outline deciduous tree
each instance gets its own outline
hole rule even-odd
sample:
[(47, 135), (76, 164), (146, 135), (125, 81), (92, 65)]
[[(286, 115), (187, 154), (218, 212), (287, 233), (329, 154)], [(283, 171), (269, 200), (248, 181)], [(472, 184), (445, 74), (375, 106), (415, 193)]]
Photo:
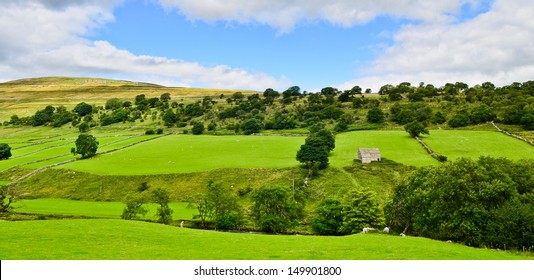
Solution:
[(94, 136), (87, 134), (80, 134), (75, 142), (76, 147), (75, 152), (75, 154), (79, 154), (82, 155), (82, 158), (87, 158), (91, 157), (95, 155), (98, 148), (99, 143)]

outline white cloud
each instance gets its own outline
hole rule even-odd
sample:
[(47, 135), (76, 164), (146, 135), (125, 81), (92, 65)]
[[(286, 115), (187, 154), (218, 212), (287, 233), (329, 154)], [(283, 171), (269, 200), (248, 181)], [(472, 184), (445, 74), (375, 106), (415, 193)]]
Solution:
[(289, 84), (285, 78), (276, 79), (263, 73), (250, 73), (243, 69), (238, 69), (223, 65), (206, 67), (197, 63), (161, 57), (135, 55), (126, 50), (121, 50), (105, 41), (93, 42), (83, 38), (114, 19), (112, 13), (114, 6), (123, 1), (83, 0), (76, 1), (56, 0), (34, 1), (8, 1), (0, 7), (0, 57), (0, 80), (4, 81), (26, 77), (59, 75), (72, 76), (93, 76), (139, 80), (149, 82), (167, 81), (166, 85), (197, 86), (260, 90), (270, 87), (284, 87)]
[(339, 86), (345, 88), (358, 84), (375, 89), (386, 83), (395, 84), (406, 81), (416, 84), (420, 82), (432, 83), (439, 87), (448, 82), (463, 81), (471, 85), (479, 84), (486, 81), (490, 81), (498, 85), (504, 85), (517, 81), (521, 82), (533, 79), (534, 75), (534, 16), (534, 9), (529, 0), (515, 0), (511, 1), (497, 0), (493, 3), (491, 10), (470, 20), (459, 23), (431, 23), (406, 26), (394, 36), (394, 44), (388, 48), (366, 69), (362, 69), (364, 76)]
[(481, 0), (454, 0), (442, 1), (408, 0), (334, 0), (327, 1), (317, 0), (257, 0), (253, 1), (249, 0), (159, 0), (162, 6), (168, 9), (177, 9), (191, 20), (216, 21), (234, 21), (240, 23), (256, 23), (265, 24), (276, 28), (284, 32), (290, 31), (299, 23), (305, 21), (325, 20), (335, 25), (350, 27), (356, 24), (364, 24), (381, 15), (387, 15), (402, 18), (406, 18), (428, 22), (439, 22), (452, 20), (450, 15), (459, 13), (462, 5), (467, 4), (476, 5)]

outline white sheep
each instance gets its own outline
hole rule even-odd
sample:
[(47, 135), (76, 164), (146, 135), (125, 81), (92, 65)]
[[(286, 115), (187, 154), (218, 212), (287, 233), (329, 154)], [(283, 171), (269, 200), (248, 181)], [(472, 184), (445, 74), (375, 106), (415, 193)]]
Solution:
[(400, 233), (401, 238), (402, 237), (403, 237), (407, 236), (403, 233)]
[(365, 227), (364, 229), (363, 227), (362, 233), (367, 233), (372, 230), (374, 230), (374, 228)]
[(383, 230), (384, 233), (387, 234), (389, 233), (389, 227), (385, 227)]

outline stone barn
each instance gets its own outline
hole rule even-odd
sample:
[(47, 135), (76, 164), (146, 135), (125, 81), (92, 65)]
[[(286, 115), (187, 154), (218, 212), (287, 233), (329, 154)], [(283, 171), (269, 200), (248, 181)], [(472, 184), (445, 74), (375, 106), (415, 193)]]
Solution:
[(380, 152), (378, 148), (359, 148), (358, 151), (358, 159), (364, 164), (370, 163), (373, 161), (379, 161), (381, 160), (381, 156)]

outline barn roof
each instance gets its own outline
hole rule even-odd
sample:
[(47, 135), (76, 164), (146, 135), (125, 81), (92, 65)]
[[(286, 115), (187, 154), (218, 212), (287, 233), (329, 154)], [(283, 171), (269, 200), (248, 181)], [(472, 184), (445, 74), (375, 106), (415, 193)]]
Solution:
[(380, 154), (380, 152), (378, 148), (359, 148), (358, 152), (361, 154)]

